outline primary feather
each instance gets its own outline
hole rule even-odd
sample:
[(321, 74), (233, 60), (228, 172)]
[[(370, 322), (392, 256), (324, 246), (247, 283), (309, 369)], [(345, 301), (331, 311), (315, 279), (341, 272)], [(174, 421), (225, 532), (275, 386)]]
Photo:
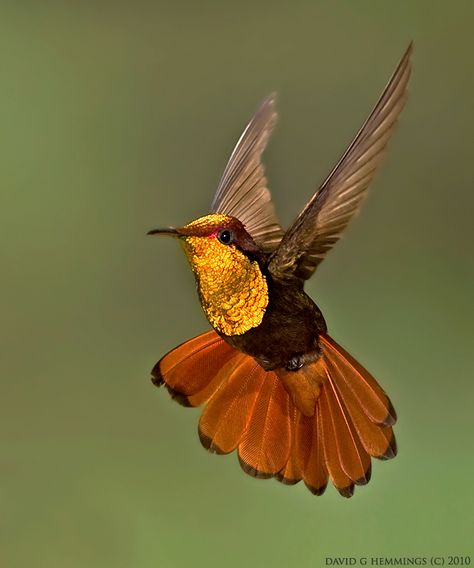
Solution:
[(283, 279), (291, 278), (308, 279), (325, 256), (337, 241), (351, 219), (358, 210), (383, 155), (407, 96), (407, 86), (410, 74), (410, 56), (412, 49), (411, 43), (374, 109), (336, 166), (284, 236), (269, 262), (269, 269), (275, 277)]
[(222, 176), (211, 206), (211, 213), (223, 214), (237, 218), (243, 223), (247, 231), (264, 252), (270, 253), (279, 245), (283, 232), (279, 224), (269, 191), (261, 158), (277, 119), (277, 114), (275, 110), (275, 96), (272, 95), (265, 99), (243, 132), (233, 151)]

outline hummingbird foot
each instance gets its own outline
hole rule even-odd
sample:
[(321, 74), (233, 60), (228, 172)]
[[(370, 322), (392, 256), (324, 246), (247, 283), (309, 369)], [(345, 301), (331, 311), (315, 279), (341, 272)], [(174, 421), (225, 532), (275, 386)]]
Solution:
[(321, 351), (318, 345), (315, 350), (302, 354), (293, 356), (287, 363), (285, 367), (286, 371), (297, 371), (304, 366), (314, 362), (321, 356)]
[(289, 371), (296, 371), (303, 367), (304, 364), (302, 356), (295, 356), (290, 359), (287, 364), (285, 368)]

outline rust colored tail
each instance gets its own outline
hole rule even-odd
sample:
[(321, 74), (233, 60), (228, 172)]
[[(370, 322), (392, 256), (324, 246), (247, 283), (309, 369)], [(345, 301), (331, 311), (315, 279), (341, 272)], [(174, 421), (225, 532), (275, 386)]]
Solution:
[(319, 495), (324, 492), (329, 477), (342, 496), (352, 497), (355, 485), (364, 485), (370, 480), (371, 458), (390, 459), (396, 455), (396, 443), (392, 429), (396, 416), (390, 401), (375, 379), (329, 336), (321, 335), (322, 356), (318, 361), (296, 372), (279, 370), (266, 372), (250, 357), (233, 349), (214, 332), (210, 331), (190, 340), (171, 351), (156, 364), (152, 372), (154, 385), (165, 384), (174, 399), (186, 406), (206, 405), (199, 421), (199, 436), (204, 447), (213, 452), (225, 454), (237, 450), (240, 463), (245, 472), (259, 478), (275, 477), (283, 483), (292, 484), (302, 480), (313, 493)]

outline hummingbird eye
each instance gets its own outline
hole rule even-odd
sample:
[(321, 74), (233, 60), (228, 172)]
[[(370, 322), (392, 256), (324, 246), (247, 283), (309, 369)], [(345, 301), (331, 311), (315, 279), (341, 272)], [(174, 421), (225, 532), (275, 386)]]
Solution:
[(226, 245), (230, 244), (232, 241), (232, 233), (228, 230), (222, 230), (217, 235), (220, 242)]

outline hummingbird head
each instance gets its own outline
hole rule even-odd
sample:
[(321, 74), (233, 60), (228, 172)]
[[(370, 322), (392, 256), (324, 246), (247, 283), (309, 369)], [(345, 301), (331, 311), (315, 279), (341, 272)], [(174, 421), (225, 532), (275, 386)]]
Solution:
[(259, 266), (266, 257), (238, 219), (223, 214), (211, 214), (195, 220), (180, 228), (170, 228), (153, 230), (148, 233), (173, 236), (179, 238), (195, 276), (202, 306), (209, 321), (216, 330), (226, 335), (239, 335), (260, 324), (268, 302), (268, 289), (266, 279)]
[(147, 233), (150, 235), (167, 235), (180, 238), (184, 244), (185, 251), (190, 246), (192, 249), (192, 243), (196, 243), (196, 239), (203, 239), (201, 242), (204, 248), (200, 252), (206, 256), (204, 243), (208, 243), (208, 247), (212, 247), (214, 243), (219, 243), (219, 248), (223, 255), (227, 255), (229, 249), (239, 249), (245, 254), (258, 259), (263, 260), (263, 256), (261, 250), (246, 230), (244, 226), (237, 218), (221, 214), (211, 214), (199, 218), (191, 222), (180, 228), (171, 227), (152, 230)]

